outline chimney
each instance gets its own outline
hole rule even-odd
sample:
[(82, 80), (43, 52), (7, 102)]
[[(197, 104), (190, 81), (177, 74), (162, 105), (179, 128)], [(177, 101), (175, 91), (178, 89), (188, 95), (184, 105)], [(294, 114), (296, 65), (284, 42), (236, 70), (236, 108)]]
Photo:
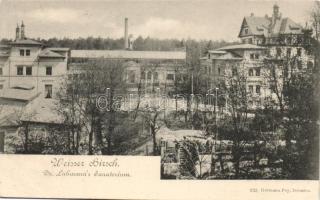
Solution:
[(124, 49), (128, 49), (129, 48), (129, 44), (128, 31), (128, 18), (125, 18), (125, 24), (124, 39)]
[(20, 29), (18, 24), (17, 23), (16, 31), (16, 35), (15, 40), (21, 39), (20, 38)]
[(25, 39), (25, 26), (22, 20), (21, 29), (20, 39)]

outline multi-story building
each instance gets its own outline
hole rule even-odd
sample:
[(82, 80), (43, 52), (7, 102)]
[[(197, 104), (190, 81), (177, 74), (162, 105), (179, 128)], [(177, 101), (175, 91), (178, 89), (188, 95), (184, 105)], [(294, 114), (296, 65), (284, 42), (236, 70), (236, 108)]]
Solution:
[(86, 65), (90, 60), (99, 59), (118, 59), (122, 60), (125, 66), (126, 79), (129, 92), (137, 92), (139, 83), (141, 85), (141, 89), (145, 92), (153, 92), (159, 89), (164, 92), (168, 92), (171, 90), (174, 83), (176, 70), (177, 68), (181, 69), (185, 64), (186, 54), (185, 52), (171, 51), (143, 51), (121, 50), (71, 50), (71, 58), (69, 66), (70, 70), (70, 73), (74, 74), (81, 73), (81, 65)]
[[(246, 83), (247, 91), (252, 94), (252, 99), (248, 102), (254, 107), (261, 105), (262, 101), (267, 97), (275, 98), (273, 88), (273, 84), (269, 77), (271, 69), (278, 69), (274, 71), (284, 73), (277, 76), (286, 75), (283, 71), (293, 70), (294, 71), (302, 71), (312, 64), (312, 60), (307, 48), (310, 44), (311, 30), (296, 23), (289, 18), (283, 18), (279, 11), (279, 7), (275, 4), (273, 8), (273, 13), (271, 17), (257, 17), (252, 14), (248, 17), (244, 17), (238, 37), (241, 39), (242, 44), (223, 47), (215, 50), (209, 51), (206, 57), (202, 58), (202, 64), (207, 72), (208, 78), (208, 83), (212, 89), (218, 87), (219, 82), (228, 80), (232, 76), (236, 75), (241, 71), (242, 75), (246, 75)], [(289, 60), (294, 61), (287, 65)]]
[(14, 98), (19, 96), (19, 93), (40, 94), (46, 98), (52, 98), (59, 86), (59, 82), (63, 76), (67, 73), (67, 63), (69, 52), (69, 48), (47, 48), (40, 42), (30, 39), (25, 36), (25, 26), (22, 22), (21, 27), (17, 26), (15, 40), (8, 45), (4, 45), (0, 46), (0, 98)]

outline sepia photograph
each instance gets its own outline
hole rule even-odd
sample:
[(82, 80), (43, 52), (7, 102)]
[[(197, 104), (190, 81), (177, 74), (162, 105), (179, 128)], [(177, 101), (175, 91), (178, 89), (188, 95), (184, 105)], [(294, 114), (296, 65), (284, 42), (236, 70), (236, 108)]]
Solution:
[[(161, 181), (204, 180), (319, 180), (319, 116), (320, 94), (319, 86), (320, 60), (320, 1), (278, 1), (160, 0), (93, 0), (30, 0), (0, 0), (0, 156), (17, 155), (28, 160), (30, 155), (57, 156), (96, 156), (96, 164), (108, 156), (159, 157), (158, 172)], [(118, 165), (115, 158), (110, 165)], [(56, 159), (56, 165), (64, 161)]]

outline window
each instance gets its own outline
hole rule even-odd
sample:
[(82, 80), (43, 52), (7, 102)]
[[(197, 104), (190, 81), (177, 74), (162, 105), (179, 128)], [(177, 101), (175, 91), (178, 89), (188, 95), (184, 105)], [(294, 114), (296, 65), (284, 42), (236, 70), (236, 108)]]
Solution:
[(303, 66), (302, 65), (302, 61), (300, 60), (297, 61), (297, 66), (299, 70), (301, 70)]
[(250, 54), (250, 59), (254, 59), (254, 54)]
[(31, 76), (32, 74), (32, 67), (26, 67), (26, 75)]
[(259, 59), (259, 54), (255, 54), (255, 59)]
[(237, 70), (238, 69), (234, 68), (232, 70), (232, 76), (236, 76), (237, 74)]
[(291, 57), (291, 48), (287, 48), (287, 57)]
[(25, 51), (22, 49), (20, 49), (20, 56), (24, 56)]
[(3, 75), (3, 69), (4, 68), (0, 67), (0, 76)]
[(167, 74), (167, 80), (174, 80), (174, 74)]
[(147, 79), (150, 80), (151, 80), (152, 74), (150, 71), (147, 73)]
[(251, 85), (248, 86), (249, 90), (249, 93), (253, 93), (253, 86)]
[(276, 93), (276, 87), (274, 83), (271, 83), (269, 87), (269, 89), (270, 89), (272, 93)]
[(52, 98), (52, 85), (45, 85), (45, 98)]
[(128, 75), (128, 79), (129, 83), (134, 83), (135, 81), (135, 72), (131, 70), (132, 71), (129, 71)]
[(248, 28), (245, 28), (244, 31), (245, 34), (248, 34)]
[(3, 85), (1, 83), (0, 85), (0, 90), (4, 89), (3, 88)]
[(298, 48), (297, 51), (297, 56), (301, 56), (302, 50), (301, 52), (301, 48)]
[(282, 48), (277, 48), (276, 51), (276, 56), (279, 57), (280, 57), (282, 52), (281, 49)]
[(313, 62), (309, 61), (307, 63), (307, 69), (313, 69)]
[(51, 66), (47, 66), (46, 69), (46, 75), (52, 75), (52, 67)]
[(256, 93), (259, 94), (260, 94), (260, 85), (256, 85)]
[(256, 68), (256, 76), (260, 76), (260, 68)]
[(0, 133), (0, 152), (4, 153), (4, 145), (5, 139), (4, 141), (5, 137), (5, 133), (3, 131), (1, 132)]
[(145, 71), (141, 71), (140, 79), (141, 78), (143, 81), (145, 78)]
[(23, 75), (23, 66), (18, 66), (17, 69), (17, 75)]
[(218, 68), (218, 75), (221, 75), (221, 70), (222, 69)]
[(249, 44), (252, 44), (253, 42), (252, 38), (249, 38), (248, 41)]
[(30, 49), (27, 49), (25, 53), (26, 53), (26, 56), (30, 56)]
[(253, 69), (249, 69), (249, 76), (253, 76)]
[(158, 79), (158, 73), (156, 72), (154, 72), (153, 77), (154, 81), (157, 81)]

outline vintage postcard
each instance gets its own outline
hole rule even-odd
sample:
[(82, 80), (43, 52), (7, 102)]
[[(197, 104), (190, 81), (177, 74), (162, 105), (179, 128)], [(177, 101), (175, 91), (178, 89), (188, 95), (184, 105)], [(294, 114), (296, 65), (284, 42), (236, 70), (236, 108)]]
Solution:
[(319, 181), (320, 29), (320, 1), (178, 0), (29, 0), (0, 0), (0, 198), (67, 198), (100, 199), (241, 199), (251, 200), (266, 199), (314, 200), (319, 198)]

